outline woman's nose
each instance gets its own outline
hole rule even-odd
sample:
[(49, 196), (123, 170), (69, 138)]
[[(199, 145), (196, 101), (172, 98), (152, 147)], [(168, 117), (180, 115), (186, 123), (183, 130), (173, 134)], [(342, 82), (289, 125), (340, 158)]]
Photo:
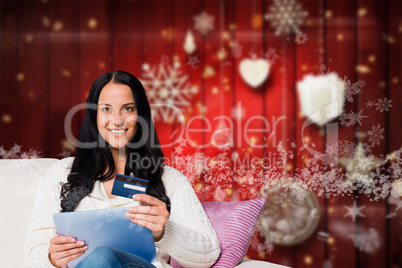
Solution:
[(121, 112), (116, 112), (112, 119), (113, 124), (117, 126), (119, 126), (123, 124), (125, 120), (124, 116), (119, 113)]

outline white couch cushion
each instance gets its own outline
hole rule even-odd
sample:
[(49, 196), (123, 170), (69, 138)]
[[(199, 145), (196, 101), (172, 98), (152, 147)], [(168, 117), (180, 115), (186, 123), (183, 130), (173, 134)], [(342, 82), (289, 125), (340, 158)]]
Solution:
[(25, 241), (25, 235), (28, 229), (30, 219), (32, 212), (35, 192), (40, 179), (47, 169), (58, 160), (56, 159), (0, 159), (0, 206), (1, 210), (0, 233), (0, 238), (2, 242), (0, 246), (0, 258), (2, 263), (1, 267), (14, 267), (16, 268), (25, 267), (23, 255), (23, 245)]

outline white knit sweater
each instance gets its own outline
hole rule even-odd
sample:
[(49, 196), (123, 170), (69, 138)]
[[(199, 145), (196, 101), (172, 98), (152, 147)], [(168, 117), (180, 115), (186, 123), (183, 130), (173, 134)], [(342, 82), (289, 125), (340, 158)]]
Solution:
[[(218, 238), (189, 181), (183, 174), (173, 168), (165, 166), (162, 178), (167, 194), (171, 201), (171, 212), (166, 224), (163, 238), (155, 244), (158, 258), (158, 262), (152, 263), (157, 267), (172, 267), (167, 264), (170, 255), (184, 267), (210, 267), (218, 259), (221, 250)], [(48, 258), (48, 250), (51, 238), (56, 235), (56, 231), (52, 215), (61, 211), (60, 198), (61, 182), (66, 182), (71, 169), (73, 158), (66, 158), (53, 165), (46, 173), (39, 184), (35, 199), (34, 207), (24, 249), (25, 260), (28, 266), (42, 268), (53, 267)], [(120, 197), (109, 199), (101, 182), (97, 181), (92, 192), (81, 201), (76, 211), (138, 206), (138, 202), (131, 199)]]

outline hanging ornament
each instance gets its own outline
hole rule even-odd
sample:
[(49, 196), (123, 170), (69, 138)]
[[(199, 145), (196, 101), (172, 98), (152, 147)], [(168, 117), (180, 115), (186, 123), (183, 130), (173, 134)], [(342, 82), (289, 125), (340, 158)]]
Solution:
[(329, 74), (319, 75), (318, 76), (308, 75), (305, 76), (302, 81), (297, 83), (297, 87), (299, 94), (300, 105), (302, 114), (314, 123), (320, 126), (323, 126), (336, 117), (343, 113), (343, 107), (345, 91), (345, 84), (343, 80), (338, 77), (334, 72)]
[(279, 185), (271, 188), (262, 194), (266, 197), (265, 207), (260, 216), (259, 226), (258, 230), (265, 239), (278, 245), (286, 245), (286, 246), (299, 244), (311, 236), (315, 231), (319, 222), (320, 214), (320, 208), (318, 200), (316, 196), (313, 192), (306, 190), (297, 183), (287, 186), (283, 186)]
[(194, 42), (194, 37), (191, 31), (188, 31), (185, 38), (185, 42), (183, 47), (187, 54), (190, 55), (195, 51), (196, 47), (195, 40)]
[(271, 65), (269, 61), (265, 59), (257, 59), (254, 53), (251, 58), (246, 58), (241, 61), (239, 65), (239, 70), (242, 77), (245, 82), (250, 86), (254, 88), (258, 87), (264, 83), (268, 77)]

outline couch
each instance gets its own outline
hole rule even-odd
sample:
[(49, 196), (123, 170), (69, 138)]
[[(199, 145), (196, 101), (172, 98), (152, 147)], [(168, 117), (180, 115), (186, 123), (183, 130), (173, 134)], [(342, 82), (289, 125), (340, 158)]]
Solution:
[[(20, 268), (25, 267), (22, 250), (25, 239), (25, 234), (27, 230), (32, 211), (36, 188), (41, 177), (48, 168), (58, 160), (42, 158), (43, 159), (0, 159), (0, 181), (1, 185), (0, 189), (1, 207), (0, 237), (2, 242), (0, 246), (1, 266), (6, 267)], [(236, 205), (239, 211), (246, 209), (249, 203), (243, 203), (239, 206), (233, 202), (228, 203), (224, 202), (210, 202), (203, 205), (208, 214), (221, 242), (222, 250), (227, 252), (233, 248), (235, 243), (227, 242), (230, 238), (229, 231), (236, 226), (227, 227), (227, 225), (222, 225), (222, 219), (217, 220), (215, 215), (222, 215), (219, 210), (222, 209), (229, 209), (234, 212)], [(247, 247), (251, 237), (243, 236), (243, 252), (238, 253), (241, 261), (236, 267), (241, 268), (279, 268), (284, 266), (261, 261), (243, 259)], [(222, 263), (214, 267), (226, 267), (230, 265)], [(256, 206), (262, 202), (256, 199), (252, 205)], [(175, 267), (180, 267), (173, 259), (171, 264)], [(261, 209), (256, 214), (257, 218)], [(251, 235), (254, 230), (250, 229)], [(262, 206), (258, 206), (257, 210)], [(238, 221), (231, 221), (232, 223)], [(223, 252), (221, 258), (223, 258)]]

